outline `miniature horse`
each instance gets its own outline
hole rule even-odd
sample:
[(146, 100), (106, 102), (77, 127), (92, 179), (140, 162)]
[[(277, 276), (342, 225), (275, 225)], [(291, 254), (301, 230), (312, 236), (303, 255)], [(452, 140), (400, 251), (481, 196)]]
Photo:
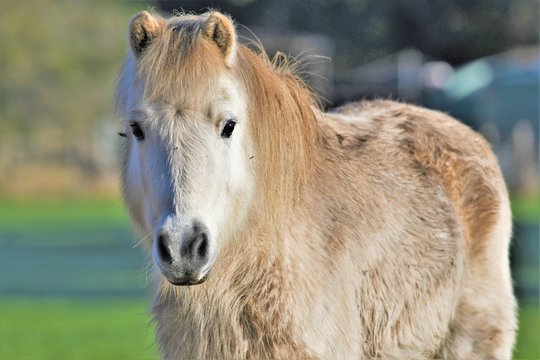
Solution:
[(515, 305), (508, 260), (511, 218), (507, 191), (491, 148), (477, 133), (442, 113), (391, 101), (354, 102), (324, 114), (315, 98), (287, 64), (270, 62), (266, 56), (238, 43), (233, 22), (219, 12), (177, 16), (167, 19), (144, 12), (134, 16), (129, 29), (130, 49), (117, 86), (117, 107), (124, 120), (125, 140), (122, 178), (125, 202), (136, 227), (146, 235), (155, 266), (155, 293), (153, 307), (159, 345), (165, 359), (289, 359), (312, 358), (343, 359), (433, 359), (510, 359), (515, 338)]

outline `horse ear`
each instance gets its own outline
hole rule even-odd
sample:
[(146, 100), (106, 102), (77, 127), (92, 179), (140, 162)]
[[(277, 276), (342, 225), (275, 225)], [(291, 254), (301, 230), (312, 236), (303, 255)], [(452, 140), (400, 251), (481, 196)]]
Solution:
[(139, 57), (152, 40), (157, 37), (160, 29), (160, 26), (158, 22), (151, 14), (146, 11), (142, 11), (135, 16), (131, 21), (130, 26), (130, 41), (132, 50), (136, 57)]
[(220, 51), (223, 55), (227, 66), (230, 67), (233, 65), (236, 51), (236, 37), (234, 25), (231, 19), (224, 15), (218, 12), (212, 12), (208, 17), (203, 28), (204, 35), (210, 40), (215, 43)]

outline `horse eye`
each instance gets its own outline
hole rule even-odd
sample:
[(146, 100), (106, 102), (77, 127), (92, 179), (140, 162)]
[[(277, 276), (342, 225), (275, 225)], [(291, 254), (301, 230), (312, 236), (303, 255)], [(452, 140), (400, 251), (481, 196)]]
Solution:
[(234, 120), (228, 120), (225, 125), (222, 131), (221, 136), (223, 138), (229, 138), (231, 137), (235, 127), (236, 123)]
[(140, 141), (144, 139), (144, 134), (140, 127), (138, 123), (134, 122), (130, 124), (133, 135), (138, 139), (136, 140), (140, 140)]

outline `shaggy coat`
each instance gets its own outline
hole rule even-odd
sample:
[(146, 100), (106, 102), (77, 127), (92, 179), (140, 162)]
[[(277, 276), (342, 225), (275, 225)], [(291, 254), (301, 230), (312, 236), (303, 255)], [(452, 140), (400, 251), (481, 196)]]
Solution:
[[(255, 196), (240, 199), (236, 206), (249, 209), (240, 229), (226, 234), (208, 279), (200, 285), (181, 287), (172, 285), (157, 272), (153, 306), (159, 345), (165, 359), (290, 359), (316, 358), (331, 359), (510, 359), (515, 338), (515, 305), (507, 255), (512, 226), (508, 195), (496, 159), (487, 143), (475, 132), (443, 113), (391, 101), (354, 102), (324, 114), (317, 102), (287, 64), (270, 62), (265, 56), (236, 43), (232, 21), (218, 13), (164, 19), (145, 13), (134, 18), (130, 34), (132, 49), (121, 76), (117, 93), (120, 112), (129, 112), (133, 87), (140, 86), (139, 97), (153, 103), (181, 104), (196, 107), (212, 89), (206, 86), (216, 74), (227, 73), (239, 81), (247, 100)], [(125, 200), (136, 224), (143, 229), (139, 205), (127, 191)], [(125, 167), (133, 155), (126, 145)], [(129, 185), (129, 175), (123, 174), (124, 187)]]

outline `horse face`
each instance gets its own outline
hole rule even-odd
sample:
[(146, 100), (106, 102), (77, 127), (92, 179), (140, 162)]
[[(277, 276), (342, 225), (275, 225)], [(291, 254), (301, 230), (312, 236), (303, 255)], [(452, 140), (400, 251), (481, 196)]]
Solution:
[[(144, 12), (134, 18), (131, 25), (132, 56), (128, 57), (118, 88), (118, 99), (124, 113), (127, 141), (123, 173), (124, 197), (133, 219), (140, 229), (152, 239), (152, 253), (156, 266), (170, 282), (177, 285), (192, 285), (204, 281), (218, 254), (218, 250), (242, 224), (246, 216), (253, 186), (253, 172), (250, 160), (253, 154), (247, 124), (245, 92), (233, 75), (235, 37), (232, 22), (221, 14), (213, 13), (204, 18), (186, 18), (186, 23), (169, 24)], [(190, 28), (197, 37), (196, 42), (179, 39)], [(191, 54), (180, 57), (185, 49), (183, 43), (192, 44)], [(170, 69), (175, 72), (162, 77)], [(171, 57), (163, 61), (163, 55)]]
[(251, 153), (246, 125), (244, 96), (232, 78), (224, 76), (217, 81), (214, 93), (190, 104), (202, 104), (198, 109), (182, 109), (157, 101), (144, 105), (144, 100), (132, 101), (135, 105), (126, 117), (127, 154), (123, 176), (125, 198), (131, 213), (141, 229), (153, 237), (152, 252), (155, 263), (165, 277), (172, 283), (178, 285), (196, 284), (204, 281), (216, 257), (220, 243), (230, 236), (241, 223), (246, 213), (252, 186), (250, 161)]

